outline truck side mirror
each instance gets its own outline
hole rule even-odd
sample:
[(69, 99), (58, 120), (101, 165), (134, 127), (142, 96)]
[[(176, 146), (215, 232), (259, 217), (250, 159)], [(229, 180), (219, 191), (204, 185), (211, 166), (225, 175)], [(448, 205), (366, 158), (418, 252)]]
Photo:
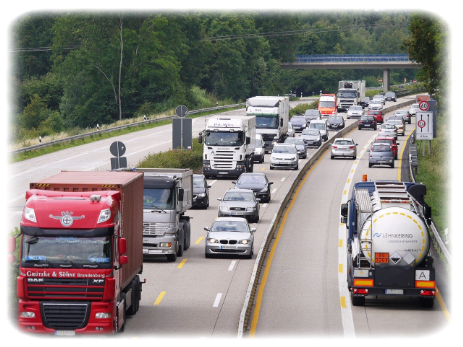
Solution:
[(125, 254), (127, 251), (127, 246), (126, 239), (124, 238), (119, 238), (118, 240), (118, 244), (119, 254)]
[(246, 137), (246, 143), (247, 145), (251, 143), (251, 138), (250, 137)]
[(201, 144), (203, 140), (202, 135), (202, 133), (199, 133), (198, 142), (199, 143)]
[(179, 201), (183, 201), (184, 197), (184, 190), (183, 188), (179, 188)]
[(123, 265), (128, 263), (128, 257), (124, 255), (120, 255), (122, 256), (119, 256), (119, 265)]
[(12, 236), (13, 237), (9, 237), (8, 248), (8, 252), (10, 253), (14, 253), (16, 249), (16, 238)]
[(284, 126), (283, 125), (283, 118), (280, 118), (280, 127)]
[(341, 204), (341, 223), (342, 223), (346, 224), (347, 220), (348, 208), (348, 203), (345, 203)]

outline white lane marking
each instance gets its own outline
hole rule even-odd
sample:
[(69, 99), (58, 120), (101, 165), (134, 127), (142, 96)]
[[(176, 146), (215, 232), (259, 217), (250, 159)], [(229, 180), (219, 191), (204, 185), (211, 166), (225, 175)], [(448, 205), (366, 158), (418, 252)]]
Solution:
[(267, 207), (267, 203), (266, 203), (261, 206), (263, 208)]
[(210, 186), (211, 185), (212, 185), (218, 181), (216, 180), (211, 181), (213, 182), (208, 182)]
[(286, 179), (286, 177), (283, 177), (281, 180), (281, 182), (284, 182)]
[(273, 194), (277, 191), (276, 187), (275, 189), (273, 189), (271, 193)]
[[(341, 313), (344, 332), (344, 337), (355, 337), (355, 330), (352, 313), (352, 308), (350, 298), (350, 292), (347, 287), (347, 253), (346, 249), (347, 245), (346, 228), (345, 224), (340, 224), (338, 234), (340, 245), (338, 248), (338, 262), (341, 266), (342, 272), (338, 271), (338, 282), (340, 299), (344, 298), (345, 306), (347, 307), (341, 307)], [(360, 162), (360, 159), (366, 151), (375, 136), (375, 134), (367, 143), (355, 160), (346, 181), (341, 199), (341, 204), (346, 203), (348, 200), (349, 193), (355, 172)]]
[(236, 263), (235, 259), (234, 261), (232, 261), (228, 269), (228, 271), (232, 271), (233, 270)]
[(222, 296), (222, 293), (218, 293), (214, 302), (213, 307), (218, 307)]
[(200, 338), (198, 343), (198, 347), (204, 347), (204, 346), (206, 343), (206, 339), (204, 336)]

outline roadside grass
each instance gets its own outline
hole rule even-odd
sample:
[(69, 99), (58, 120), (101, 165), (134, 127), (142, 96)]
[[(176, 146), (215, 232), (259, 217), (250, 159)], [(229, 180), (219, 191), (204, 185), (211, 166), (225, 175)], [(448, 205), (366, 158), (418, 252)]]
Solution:
[[(449, 115), (442, 115), (437, 117), (436, 126), (436, 138), (431, 141), (431, 151), (429, 151), (429, 141), (416, 141), (418, 158), (418, 168), (415, 181), (426, 185), (427, 191), (425, 198), (426, 203), (431, 206), (432, 212), (432, 218), (441, 237), (445, 243), (445, 229), (449, 227), (449, 237), (453, 231), (450, 225), (451, 217), (449, 213), (450, 199), (450, 156), (449, 149), (450, 139), (448, 138), (449, 130), (447, 119)], [(448, 273), (450, 270), (445, 257), (440, 251), (436, 241), (434, 246), (439, 256), (446, 266)], [(450, 240), (446, 247), (452, 246)]]

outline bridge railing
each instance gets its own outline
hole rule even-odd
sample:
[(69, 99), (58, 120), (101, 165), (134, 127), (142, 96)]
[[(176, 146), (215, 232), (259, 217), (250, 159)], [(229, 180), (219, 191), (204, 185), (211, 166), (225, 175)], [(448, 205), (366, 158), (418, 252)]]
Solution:
[(296, 62), (301, 63), (308, 62), (306, 63), (329, 62), (405, 62), (410, 61), (408, 54), (372, 54), (368, 55), (358, 54), (352, 54), (350, 55), (296, 55)]

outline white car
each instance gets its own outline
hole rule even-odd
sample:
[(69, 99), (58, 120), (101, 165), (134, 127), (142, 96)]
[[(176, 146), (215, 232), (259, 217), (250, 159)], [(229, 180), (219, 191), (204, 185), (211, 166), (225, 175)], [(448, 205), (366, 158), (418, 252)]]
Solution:
[(394, 124), (384, 123), (378, 128), (378, 137), (394, 137), (396, 140), (397, 138), (397, 128)]
[(359, 118), (364, 115), (364, 110), (362, 106), (352, 105), (354, 106), (350, 106), (347, 112), (347, 119), (349, 119), (353, 117), (359, 117)]
[(383, 104), (381, 100), (377, 99), (374, 99), (370, 101), (369, 106), (369, 110), (383, 110)]
[(288, 123), (288, 127), (287, 136), (290, 137), (294, 137), (295, 135), (295, 131), (291, 122)]
[(378, 94), (374, 96), (373, 99), (374, 100), (380, 100), (384, 106), (385, 102), (385, 96), (381, 94)]
[(272, 170), (276, 168), (291, 168), (297, 171), (298, 167), (299, 156), (295, 144), (275, 144), (272, 151), (270, 158), (270, 169)]
[(419, 112), (420, 112), (419, 105), (417, 102), (416, 104), (412, 104), (409, 110), (410, 115), (412, 116), (416, 116), (416, 113)]

